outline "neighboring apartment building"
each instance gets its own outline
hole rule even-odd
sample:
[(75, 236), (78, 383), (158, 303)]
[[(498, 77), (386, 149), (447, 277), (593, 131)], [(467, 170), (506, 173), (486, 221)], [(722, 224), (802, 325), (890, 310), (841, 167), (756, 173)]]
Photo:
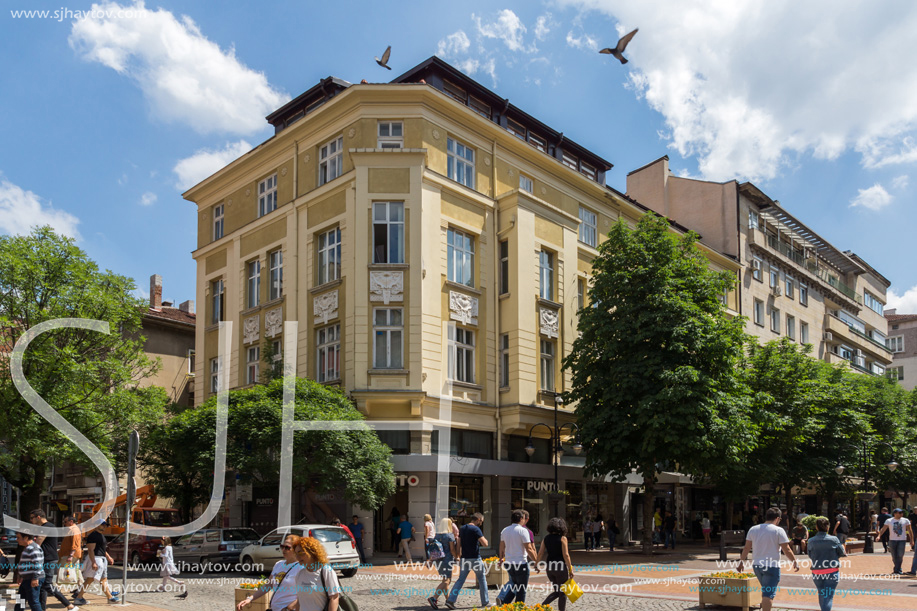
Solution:
[[(634, 223), (647, 210), (603, 183), (610, 164), (434, 57), (387, 84), (352, 84), (329, 77), (267, 117), (276, 135), (183, 194), (198, 206), (197, 301), (206, 304), (197, 330), (196, 403), (214, 395), (224, 375), (233, 390), (259, 383), (265, 337), (276, 352), (297, 350), (297, 375), (343, 388), (369, 420), (413, 420), (437, 424), (448, 363), (453, 369), (449, 513), (461, 523), (475, 510), (486, 513), (486, 530), (508, 522), (510, 508), (527, 507), (534, 516), (530, 527), (543, 534), (549, 514), (545, 496), (553, 484), (552, 454), (545, 426), (533, 430), (535, 452), (530, 458), (525, 450), (533, 425), (553, 422), (555, 394), (567, 389), (570, 379), (560, 366), (576, 335), (577, 309), (584, 306), (592, 259), (614, 220), (623, 217)], [(375, 515), (373, 549), (388, 550), (387, 518), (393, 508), (417, 518), (426, 512), (434, 515), (435, 457), (430, 455), (438, 431), (379, 431), (380, 437), (393, 449), (399, 491)], [(563, 459), (558, 486), (571, 492), (566, 501), (574, 531), (584, 509), (608, 514), (623, 503), (616, 485), (586, 478), (569, 453)], [(276, 518), (276, 488), (254, 489), (250, 505), (252, 525), (264, 529)], [(364, 512), (333, 494), (323, 499), (294, 499), (294, 515), (309, 514), (320, 503), (342, 517)], [(219, 322), (234, 322), (231, 353), (224, 364), (217, 350)], [(283, 321), (299, 321), (296, 346), (282, 345)], [(707, 249), (712, 268), (738, 270), (736, 261)], [(572, 422), (572, 408), (560, 409), (560, 424)], [(246, 508), (232, 506), (233, 525)], [(456, 345), (446, 358), (447, 331)], [(726, 296), (737, 313), (736, 294)]]
[(731, 181), (720, 183), (677, 177), (670, 172), (666, 156), (628, 174), (627, 194), (659, 213), (675, 219), (702, 235), (701, 241), (717, 251), (736, 258), (741, 264), (740, 313), (748, 318), (747, 331), (764, 342), (783, 337), (813, 345), (812, 355), (832, 363), (845, 363), (855, 371), (882, 376), (891, 362), (891, 352), (886, 345), (887, 322), (883, 313), (889, 281), (854, 253), (839, 250), (750, 182)]
[(917, 314), (897, 314), (896, 309), (889, 309), (884, 312), (888, 322), (887, 333), (887, 345), (892, 353), (893, 360), (891, 366), (887, 368), (887, 373), (890, 378), (895, 380), (907, 390), (911, 390), (917, 386)]

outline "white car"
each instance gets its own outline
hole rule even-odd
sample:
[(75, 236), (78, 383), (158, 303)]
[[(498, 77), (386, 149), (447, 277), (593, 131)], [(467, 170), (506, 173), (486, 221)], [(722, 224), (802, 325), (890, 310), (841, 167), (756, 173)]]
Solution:
[(341, 571), (343, 577), (351, 577), (355, 575), (360, 564), (360, 558), (355, 546), (355, 542), (343, 527), (318, 524), (301, 524), (292, 526), (278, 528), (265, 535), (259, 542), (248, 545), (240, 553), (240, 563), (250, 572), (268, 572), (276, 562), (283, 559), (280, 545), (288, 534), (304, 537), (312, 537), (322, 542), (332, 568)]

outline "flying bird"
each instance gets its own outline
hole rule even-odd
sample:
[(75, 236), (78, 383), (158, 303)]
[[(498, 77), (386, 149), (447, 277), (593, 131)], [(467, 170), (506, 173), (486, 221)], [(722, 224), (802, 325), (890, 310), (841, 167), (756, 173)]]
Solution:
[(391, 71), (391, 68), (387, 65), (391, 52), (391, 46), (388, 46), (383, 54), (381, 59), (377, 57), (374, 58), (377, 63), (381, 66)]
[(616, 47), (612, 48), (605, 48), (599, 51), (599, 53), (606, 54), (611, 54), (621, 62), (621, 64), (625, 64), (629, 61), (622, 54), (630, 41), (638, 31), (638, 28), (620, 38), (617, 43)]

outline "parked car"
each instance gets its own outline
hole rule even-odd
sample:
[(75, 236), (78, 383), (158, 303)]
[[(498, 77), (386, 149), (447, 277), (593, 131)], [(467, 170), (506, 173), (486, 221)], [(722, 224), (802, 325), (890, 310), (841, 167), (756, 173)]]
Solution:
[(7, 528), (0, 528), (0, 550), (6, 553), (15, 553), (17, 546), (17, 538), (14, 530)]
[(259, 536), (257, 532), (248, 528), (217, 528), (202, 530), (191, 534), (185, 535), (173, 543), (173, 555), (180, 572), (183, 564), (190, 565), (194, 564), (208, 566), (212, 568), (214, 564), (218, 564), (220, 569), (225, 570), (234, 569), (239, 560), (242, 549), (251, 544), (259, 541)]
[(241, 552), (240, 563), (251, 572), (265, 572), (270, 570), (275, 563), (283, 558), (280, 546), (284, 538), (289, 534), (312, 537), (322, 542), (332, 568), (340, 570), (344, 577), (351, 577), (356, 574), (360, 561), (355, 542), (344, 528), (320, 524), (301, 524), (293, 526), (277, 528), (266, 535), (259, 541), (247, 546)]
[[(137, 567), (141, 565), (158, 565), (159, 560), (156, 554), (161, 545), (161, 538), (141, 535), (131, 535), (129, 546), (129, 562), (130, 566)], [(117, 566), (122, 566), (124, 555), (124, 532), (107, 543), (107, 552), (111, 555)]]

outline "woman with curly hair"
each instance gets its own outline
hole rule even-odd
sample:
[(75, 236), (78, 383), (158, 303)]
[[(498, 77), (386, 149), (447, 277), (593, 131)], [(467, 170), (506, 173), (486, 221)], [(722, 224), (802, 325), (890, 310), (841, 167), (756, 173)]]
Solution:
[(561, 518), (555, 517), (550, 520), (547, 526), (547, 534), (542, 541), (537, 558), (538, 564), (547, 559), (546, 574), (552, 585), (553, 591), (541, 604), (546, 606), (557, 599), (559, 611), (565, 611), (566, 607), (567, 597), (561, 588), (568, 579), (573, 577), (573, 566), (569, 553), (566, 522)]
[(295, 547), (296, 556), (303, 569), (297, 575), (296, 583), (298, 611), (322, 611), (327, 608), (327, 611), (337, 611), (342, 590), (335, 573), (328, 562), (327, 554), (321, 542), (311, 537), (302, 537)]

